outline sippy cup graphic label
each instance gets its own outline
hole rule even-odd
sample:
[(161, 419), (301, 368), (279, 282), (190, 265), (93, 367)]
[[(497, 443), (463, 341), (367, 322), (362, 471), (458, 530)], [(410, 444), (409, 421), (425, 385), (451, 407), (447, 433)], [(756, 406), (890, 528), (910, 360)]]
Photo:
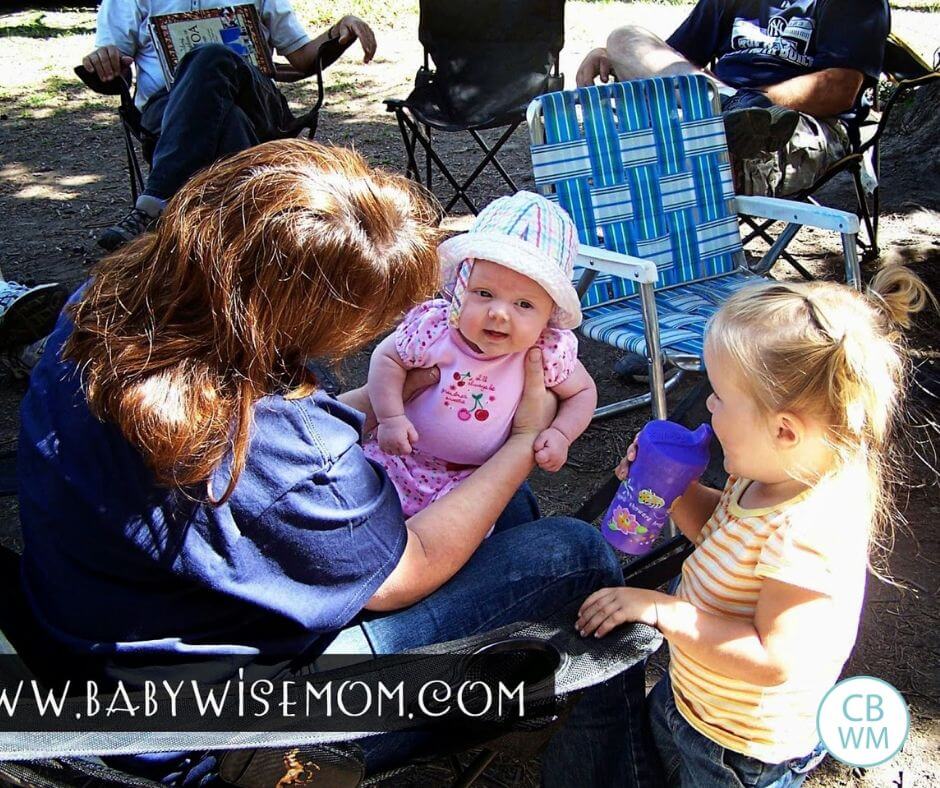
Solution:
[(649, 551), (669, 516), (668, 511), (674, 500), (685, 491), (689, 484), (700, 476), (708, 465), (711, 428), (705, 423), (692, 432), (679, 424), (662, 420), (654, 420), (647, 424), (637, 438), (637, 456), (631, 467), (629, 476), (619, 487), (601, 523), (601, 530), (607, 540), (616, 548), (629, 554), (640, 555)]

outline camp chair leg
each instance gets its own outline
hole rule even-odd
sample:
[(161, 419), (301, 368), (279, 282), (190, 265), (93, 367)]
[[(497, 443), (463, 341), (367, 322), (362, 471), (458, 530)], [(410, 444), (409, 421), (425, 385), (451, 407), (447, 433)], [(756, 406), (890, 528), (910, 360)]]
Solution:
[(858, 257), (858, 251), (857, 236), (853, 233), (842, 233), (841, 236), (845, 260), (846, 278), (847, 283), (851, 285), (857, 289), (861, 289), (861, 275)]
[(123, 125), (124, 137), (126, 152), (128, 163), (128, 172), (132, 197), (132, 202), (136, 204), (137, 199), (144, 186), (143, 178), (139, 163), (133, 145), (130, 132), (126, 125)]
[[(743, 221), (753, 229), (742, 241), (742, 247), (746, 245), (756, 238), (761, 238), (771, 247), (760, 262), (759, 267), (749, 269), (761, 275), (765, 275), (778, 260), (786, 262), (809, 281), (815, 278), (787, 251), (786, 247), (796, 234), (795, 231), (775, 253), (769, 265), (764, 266), (765, 261), (767, 261), (779, 239), (774, 239), (767, 231), (775, 222), (771, 220), (759, 222), (750, 217), (742, 217)], [(800, 225), (796, 225), (797, 231)]]
[[(778, 259), (785, 254), (785, 249), (801, 229), (801, 225), (790, 223), (789, 222), (773, 243), (768, 251), (755, 267), (750, 267), (752, 271), (760, 275), (764, 275), (769, 272)], [(811, 278), (807, 274), (798, 263), (792, 262), (790, 263), (807, 278)]]
[(640, 294), (647, 348), (647, 356), (649, 363), (649, 378), (653, 419), (666, 419), (667, 415), (662, 351), (660, 344), (658, 319), (653, 284), (645, 283), (640, 285)]
[[(433, 149), (430, 139), (422, 133), (417, 122), (406, 116), (403, 110), (396, 109), (396, 113), (399, 117), (400, 127), (406, 127), (413, 133), (415, 141), (421, 145), (427, 158), (428, 179), (430, 179), (430, 168), (432, 160), (440, 172), (458, 194), (459, 198), (465, 203), (472, 213), (477, 214), (479, 210), (466, 194), (462, 193), (460, 185), (440, 158)], [(411, 159), (414, 163), (415, 175), (414, 179), (420, 182), (416, 161), (412, 153)], [(431, 190), (430, 180), (425, 185)], [(402, 130), (403, 138), (406, 133)], [(406, 149), (408, 144), (406, 139)]]
[(486, 154), (445, 207), (445, 212), (449, 212), (459, 199), (466, 194), (466, 191), (488, 164), (492, 163), (515, 191), (519, 191), (512, 180), (495, 158), (498, 151), (519, 125), (518, 121), (506, 130), (491, 150), (475, 130), (468, 130)]
[(876, 237), (876, 231), (873, 226), (872, 219), (869, 209), (868, 202), (861, 179), (860, 168), (857, 167), (852, 170), (852, 176), (858, 204), (858, 213), (865, 227), (869, 242), (868, 254), (874, 257), (878, 253)]
[[(432, 180), (433, 176), (432, 168), (432, 164), (430, 156), (426, 155), (425, 159), (426, 171), (426, 180), (425, 184), (428, 190), (433, 193), (433, 184)], [(428, 144), (426, 151), (431, 149), (432, 143), (431, 136), (432, 132), (430, 126), (425, 125), (425, 134)]]
[(407, 177), (420, 183), (421, 179), (419, 173), (418, 165), (415, 154), (416, 150), (416, 136), (410, 126), (405, 117), (402, 109), (396, 108), (395, 113), (406, 152), (407, 157), (406, 176)]
[[(496, 155), (501, 148), (521, 124), (521, 121), (517, 121), (507, 128), (507, 131), (502, 135), (493, 148), (492, 163), (494, 167), (500, 174), (509, 187), (515, 192), (518, 188), (513, 180), (496, 157)], [(478, 143), (481, 148), (489, 158), (490, 150), (486, 142), (478, 132), (471, 129), (470, 133)]]
[(496, 752), (488, 749), (485, 749), (478, 754), (453, 784), (452, 788), (468, 788), (485, 770), (496, 757)]

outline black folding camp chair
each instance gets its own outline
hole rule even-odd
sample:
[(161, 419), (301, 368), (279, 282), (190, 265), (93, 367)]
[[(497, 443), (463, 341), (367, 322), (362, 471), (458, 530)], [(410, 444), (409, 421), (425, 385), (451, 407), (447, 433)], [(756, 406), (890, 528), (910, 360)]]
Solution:
[[(100, 80), (95, 72), (89, 72), (81, 64), (73, 69), (77, 77), (89, 88), (98, 94), (120, 96), (120, 103), (118, 109), (125, 147), (132, 205), (143, 190), (145, 181), (141, 164), (141, 159), (150, 167), (157, 138), (142, 126), (141, 112), (134, 103), (134, 76), (131, 68), (127, 68), (119, 77), (107, 82)], [(275, 81), (281, 83), (294, 83), (315, 75), (317, 82), (317, 99), (312, 107), (294, 120), (287, 128), (281, 130), (281, 137), (296, 137), (306, 132), (309, 139), (313, 139), (317, 129), (319, 113), (324, 99), (323, 71), (337, 60), (354, 41), (342, 44), (337, 40), (329, 40), (321, 46), (316, 66), (312, 74), (301, 73), (286, 63), (276, 62)]]
[[(466, 191), (490, 164), (514, 193), (518, 187), (496, 156), (523, 120), (528, 102), (538, 94), (563, 88), (558, 59), (564, 43), (564, 0), (420, 0), (419, 38), (424, 50), (424, 64), (417, 72), (414, 89), (406, 99), (386, 99), (386, 109), (396, 114), (407, 157), (407, 175), (420, 182), (422, 178), (416, 154), (418, 144), (425, 152), (424, 184), (433, 191), (432, 171), (434, 166), (455, 191), (444, 207), (448, 212), (461, 200), (474, 214), (479, 211)], [(432, 145), (432, 129), (444, 132), (469, 132), (484, 155), (465, 179), (460, 182)], [(485, 141), (482, 130), (503, 129), (494, 143)]]
[[(236, 742), (239, 748), (221, 754), (220, 773), (226, 783), (247, 788), (302, 784), (299, 773), (307, 773), (317, 784), (339, 788), (387, 782), (393, 785), (405, 769), (449, 757), (456, 774), (453, 786), (469, 787), (500, 752), (522, 761), (536, 757), (564, 720), (579, 691), (609, 679), (649, 656), (661, 645), (662, 637), (655, 629), (639, 624), (621, 627), (602, 640), (580, 638), (572, 626), (578, 606), (562, 611), (549, 622), (521, 622), (478, 636), (422, 649), (391, 668), (393, 675), (424, 683), (429, 675), (455, 686), (479, 680), (514, 688), (521, 682), (535, 689), (523, 719), (495, 719), (465, 727), (443, 718), (440, 723), (450, 733), (445, 752), (439, 749), (416, 760), (374, 775), (365, 774), (361, 752), (354, 740), (344, 740), (341, 734), (316, 733), (307, 719), (296, 730), (302, 741), (285, 745), (270, 733), (217, 734)], [(0, 751), (7, 760), (0, 760), (0, 784), (49, 788), (119, 786), (157, 787), (157, 783), (125, 773), (87, 754), (100, 747), (110, 751), (130, 745), (136, 753), (164, 749), (154, 743), (172, 736), (178, 750), (178, 733), (137, 733), (34, 734), (11, 732), (0, 730)], [(19, 584), (19, 555), (0, 546), (0, 591), (5, 603), (0, 609), (0, 657), (3, 676), (35, 678), (45, 686), (60, 687), (65, 679), (81, 677), (87, 666), (45, 648)], [(346, 666), (344, 677), (374, 678), (375, 663), (368, 661)], [(192, 750), (213, 749), (200, 746), (212, 732), (192, 733)], [(480, 750), (465, 766), (455, 758), (458, 752)], [(16, 754), (20, 751), (38, 751), (45, 756), (33, 759)], [(71, 682), (80, 693), (84, 680)], [(438, 673), (441, 663), (449, 667), (447, 673)]]
[[(808, 188), (787, 198), (819, 204), (816, 193), (841, 173), (848, 173), (854, 184), (856, 204), (854, 209), (865, 232), (859, 234), (857, 240), (861, 255), (868, 260), (879, 255), (878, 228), (880, 205), (880, 144), (892, 116), (892, 110), (910, 98), (914, 92), (929, 84), (940, 82), (940, 69), (936, 63), (932, 68), (903, 39), (892, 33), (886, 41), (882, 70), (882, 81), (866, 80), (859, 98), (855, 119), (847, 128), (850, 145), (848, 154), (834, 163)], [(789, 224), (774, 238), (768, 231), (773, 222), (751, 222), (751, 231), (742, 239), (745, 244), (758, 237), (772, 246), (773, 252), (765, 257), (758, 273), (765, 273), (777, 259), (783, 259), (807, 279), (813, 278), (785, 249), (800, 228), (799, 224)], [(882, 105), (881, 94), (885, 87), (890, 96)]]

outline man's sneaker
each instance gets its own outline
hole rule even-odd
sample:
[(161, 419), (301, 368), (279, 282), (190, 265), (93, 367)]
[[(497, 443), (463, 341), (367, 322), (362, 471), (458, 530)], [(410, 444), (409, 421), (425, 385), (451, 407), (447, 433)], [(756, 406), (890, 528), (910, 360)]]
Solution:
[(110, 252), (115, 250), (142, 234), (152, 229), (155, 225), (159, 217), (153, 216), (135, 206), (121, 221), (107, 229), (98, 239), (98, 245)]
[(750, 107), (723, 112), (724, 125), (730, 153), (740, 159), (753, 158), (762, 153), (775, 152), (784, 148), (796, 129), (800, 119), (799, 113), (793, 110), (775, 105), (768, 107)]
[(52, 283), (29, 287), (13, 282), (0, 280), (0, 351), (17, 351), (23, 347), (49, 334), (54, 326), (63, 305), (68, 296), (68, 290), (63, 285)]

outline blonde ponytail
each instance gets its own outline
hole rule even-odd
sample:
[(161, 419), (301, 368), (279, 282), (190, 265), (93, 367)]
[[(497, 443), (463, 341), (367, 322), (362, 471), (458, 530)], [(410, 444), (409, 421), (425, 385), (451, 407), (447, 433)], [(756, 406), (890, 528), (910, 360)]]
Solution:
[(867, 294), (881, 306), (888, 319), (895, 324), (907, 329), (911, 326), (911, 315), (921, 311), (929, 304), (940, 310), (936, 298), (919, 277), (903, 265), (891, 265), (884, 267), (875, 274), (867, 289)]

